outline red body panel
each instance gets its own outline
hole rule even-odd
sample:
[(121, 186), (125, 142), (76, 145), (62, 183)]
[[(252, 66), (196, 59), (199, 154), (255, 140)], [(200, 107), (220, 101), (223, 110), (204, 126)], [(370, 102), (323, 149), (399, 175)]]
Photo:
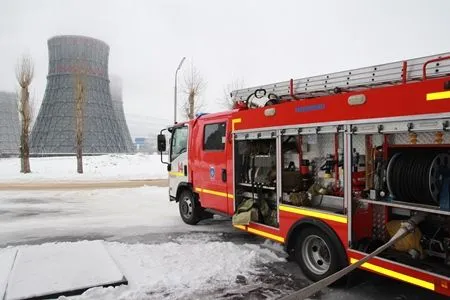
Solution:
[[(264, 116), (264, 108), (240, 111), (233, 116), (233, 118), (242, 118), (242, 122), (236, 125), (236, 129), (247, 129), (299, 124), (352, 120), (406, 116), (426, 114), (441, 113), (450, 111), (450, 100), (432, 101), (426, 101), (426, 94), (429, 93), (443, 91), (444, 83), (450, 80), (450, 77), (430, 80), (424, 82), (410, 83), (382, 88), (370, 89), (359, 92), (346, 93), (324, 97), (295, 101), (273, 106), (276, 110), (275, 116), (271, 117)], [(365, 104), (354, 106), (348, 105), (348, 97), (352, 95), (357, 95), (364, 94), (367, 100)]]
[[(340, 121), (363, 120), (378, 118), (403, 117), (430, 114), (441, 114), (450, 112), (450, 100), (445, 99), (441, 101), (426, 101), (427, 94), (444, 91), (444, 83), (450, 81), (450, 76), (421, 82), (407, 83), (387, 87), (370, 89), (359, 92), (344, 93), (304, 100), (297, 100), (272, 106), (276, 112), (274, 116), (265, 116), (263, 111), (267, 108), (236, 110), (224, 113), (205, 115), (190, 122), (189, 161), (189, 177), (195, 191), (199, 193), (202, 206), (206, 208), (211, 208), (231, 216), (234, 212), (233, 189), (233, 156), (232, 129), (239, 130)], [(275, 240), (283, 242), (294, 224), (306, 216), (285, 211), (280, 211), (279, 218), (280, 225), (279, 229), (253, 223), (246, 227), (240, 225), (240, 228)], [(435, 286), (435, 291), (445, 295), (450, 295), (450, 283), (441, 277), (382, 259), (373, 259), (371, 263), (383, 268), (407, 275), (428, 282), (433, 282)], [(205, 124), (221, 121), (227, 121), (227, 135), (224, 152), (209, 152), (203, 151), (203, 128)], [(340, 239), (350, 258), (358, 259), (363, 256), (359, 253), (348, 249), (348, 228), (347, 223), (326, 219), (320, 219), (333, 230)], [(365, 211), (360, 211), (354, 215), (353, 222), (357, 225), (353, 233), (357, 239), (368, 236), (372, 230), (372, 225), (367, 216), (372, 215), (372, 208)], [(364, 94), (366, 98), (366, 103), (360, 105), (352, 106), (348, 104), (348, 96)], [(221, 169), (226, 169), (227, 178), (226, 182), (221, 181)], [(211, 167), (215, 168), (215, 176), (211, 176)], [(235, 119), (241, 119), (234, 124)]]
[[(288, 212), (280, 211), (280, 231), (283, 237), (286, 239), (289, 232), (293, 225), (297, 222), (307, 217), (295, 214)], [(348, 239), (348, 229), (347, 224), (323, 219), (321, 221), (330, 227), (337, 235), (340, 239), (344, 248), (347, 248), (346, 242)]]
[(370, 204), (367, 209), (358, 209), (354, 215), (353, 216), (353, 222), (354, 224), (358, 224), (358, 226), (353, 226), (353, 231), (354, 237), (357, 241), (363, 238), (368, 237), (372, 234), (373, 227), (372, 218), (373, 212), (373, 208)]
[[(203, 207), (213, 209), (230, 215), (234, 212), (229, 210), (231, 202), (231, 208), (233, 204), (232, 198), (228, 197), (228, 194), (232, 195), (232, 184), (228, 184), (233, 182), (231, 165), (232, 166), (231, 157), (232, 153), (231, 149), (232, 145), (230, 135), (225, 142), (225, 149), (222, 151), (207, 151), (203, 150), (204, 138), (203, 134), (205, 125), (213, 123), (223, 122), (227, 123), (226, 128), (227, 132), (231, 132), (231, 124), (230, 119), (231, 113), (218, 113), (220, 114), (209, 115), (204, 118), (201, 117), (191, 122), (191, 126), (189, 160), (191, 180), (195, 191), (197, 189), (202, 189), (200, 200)], [(222, 179), (222, 170), (226, 170), (227, 174), (227, 179), (225, 183)]]

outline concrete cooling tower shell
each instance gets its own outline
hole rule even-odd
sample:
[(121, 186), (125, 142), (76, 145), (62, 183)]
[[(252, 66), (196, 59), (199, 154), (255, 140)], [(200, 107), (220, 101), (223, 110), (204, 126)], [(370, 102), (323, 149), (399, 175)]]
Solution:
[(114, 112), (119, 125), (120, 130), (124, 138), (126, 144), (127, 152), (131, 153), (135, 151), (135, 147), (130, 134), (129, 129), (127, 124), (123, 107), (122, 88), (122, 81), (119, 76), (110, 74), (109, 76), (110, 80), (110, 89)]
[(49, 64), (46, 88), (44, 98), (31, 134), (31, 153), (36, 154), (75, 154), (75, 96), (74, 92), (75, 80), (75, 74), (80, 74), (85, 84), (86, 96), (84, 110), (84, 129), (83, 152), (87, 154), (116, 153), (127, 153), (127, 146), (114, 111), (110, 93), (108, 70), (109, 46), (102, 41), (93, 38), (82, 36), (57, 36), (48, 40)]
[(20, 137), (20, 125), (18, 109), (18, 103), (16, 94), (12, 93), (4, 92), (0, 92), (0, 156), (19, 155)]

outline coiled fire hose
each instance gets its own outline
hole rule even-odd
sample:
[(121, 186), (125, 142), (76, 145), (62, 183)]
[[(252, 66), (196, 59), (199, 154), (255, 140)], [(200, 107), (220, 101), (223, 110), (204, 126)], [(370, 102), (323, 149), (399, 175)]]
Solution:
[(410, 218), (410, 219), (401, 223), (401, 227), (399, 229), (386, 244), (382, 245), (370, 254), (355, 263), (350, 265), (343, 269), (327, 277), (304, 288), (280, 299), (281, 300), (302, 300), (314, 294), (336, 281), (349, 273), (385, 250), (406, 236), (410, 233), (414, 231), (418, 224), (424, 220), (427, 214), (419, 213)]

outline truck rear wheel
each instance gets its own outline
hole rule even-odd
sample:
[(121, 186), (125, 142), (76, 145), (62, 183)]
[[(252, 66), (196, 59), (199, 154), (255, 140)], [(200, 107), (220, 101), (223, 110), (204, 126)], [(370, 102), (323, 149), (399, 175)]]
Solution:
[(179, 209), (180, 215), (183, 221), (189, 225), (193, 225), (197, 224), (200, 220), (201, 208), (198, 202), (193, 195), (192, 191), (188, 190), (184, 190), (179, 197)]
[(306, 276), (313, 281), (318, 281), (338, 271), (346, 265), (346, 258), (341, 246), (336, 236), (331, 237), (320, 229), (315, 227), (309, 227), (302, 230), (296, 240), (295, 249), (295, 257), (297, 262)]

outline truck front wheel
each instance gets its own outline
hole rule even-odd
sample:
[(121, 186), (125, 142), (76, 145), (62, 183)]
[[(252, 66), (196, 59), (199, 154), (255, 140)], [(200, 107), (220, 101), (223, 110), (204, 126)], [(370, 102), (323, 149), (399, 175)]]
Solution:
[(193, 225), (197, 224), (200, 220), (201, 208), (198, 202), (193, 195), (192, 191), (188, 190), (184, 190), (179, 197), (179, 209), (180, 215), (183, 221), (189, 225)]
[(342, 255), (341, 247), (338, 243), (337, 238), (331, 237), (321, 230), (314, 227), (309, 227), (302, 230), (296, 240), (295, 251), (295, 258), (305, 275), (310, 279), (314, 281), (318, 281), (336, 272), (345, 266), (346, 262), (346, 257)]

